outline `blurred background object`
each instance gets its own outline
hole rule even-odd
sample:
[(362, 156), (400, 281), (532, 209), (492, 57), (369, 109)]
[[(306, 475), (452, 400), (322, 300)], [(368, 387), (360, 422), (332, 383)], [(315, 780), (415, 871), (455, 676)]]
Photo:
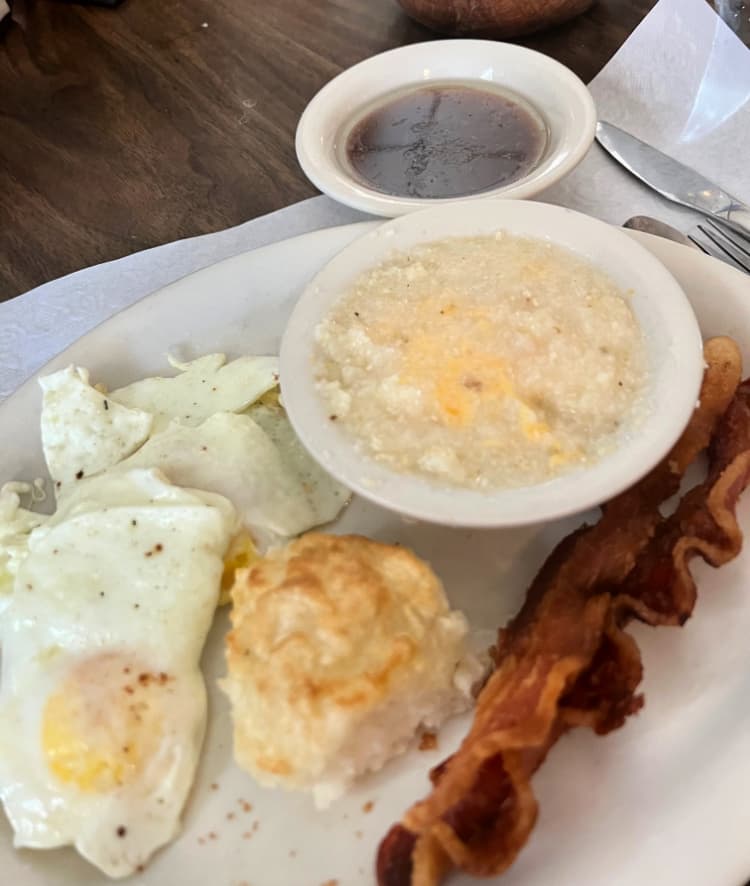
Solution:
[[(89, 5), (111, 7), (119, 6), (124, 0), (59, 0), (59, 2), (81, 5)], [(25, 19), (24, 8), (26, 5), (25, 0), (17, 0), (14, 8), (16, 13), (15, 18), (16, 23)], [(14, 0), (0, 0), (0, 22), (11, 13), (10, 4)]]
[[(405, 12), (420, 23), (443, 34), (483, 37), (505, 38), (526, 34), (559, 24), (585, 12), (595, 0), (397, 0)], [(731, 5), (734, 0), (717, 0)]]
[(714, 0), (713, 5), (717, 12), (729, 26), (743, 41), (746, 45), (750, 46), (750, 0)]
[(124, 0), (59, 0), (59, 2), (81, 5), (101, 6), (108, 7), (115, 7), (120, 5)]

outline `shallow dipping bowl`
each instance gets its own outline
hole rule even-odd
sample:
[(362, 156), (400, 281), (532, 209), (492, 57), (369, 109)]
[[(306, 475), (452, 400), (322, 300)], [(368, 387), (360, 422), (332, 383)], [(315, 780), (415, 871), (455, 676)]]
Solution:
[[(486, 40), (442, 40), (407, 46), (379, 54), (347, 69), (320, 90), (303, 113), (296, 132), (296, 153), (303, 171), (320, 190), (342, 203), (371, 214), (392, 217), (444, 203), (492, 197), (528, 198), (551, 186), (580, 163), (593, 142), (597, 113), (589, 90), (571, 70), (545, 55), (520, 46)], [(346, 162), (342, 145), (368, 108), (411, 86), (418, 87), (452, 84), (502, 90), (534, 109), (546, 128), (546, 148), (539, 162), (522, 177), (472, 195), (434, 199), (393, 195), (376, 190), (360, 179)]]
[[(697, 399), (703, 372), (702, 341), (696, 318), (681, 287), (659, 261), (620, 230), (571, 210), (545, 204), (521, 201), (488, 200), (445, 206), (391, 220), (358, 239), (336, 256), (308, 285), (296, 305), (281, 341), (281, 391), (292, 425), (307, 449), (328, 471), (355, 492), (391, 510), (429, 522), (468, 527), (507, 527), (547, 521), (598, 505), (637, 481), (667, 453), (689, 420)], [(314, 359), (316, 326), (360, 274), (388, 259), (396, 251), (406, 251), (419, 244), (451, 237), (490, 235), (500, 231), (537, 238), (567, 248), (605, 271), (622, 290), (633, 292), (630, 303), (644, 333), (649, 369), (646, 415), (632, 434), (625, 425), (617, 449), (596, 464), (571, 471), (545, 483), (518, 488), (483, 491), (451, 486), (417, 475), (394, 472), (355, 447), (355, 439), (344, 428), (330, 421), (324, 400), (316, 389)]]

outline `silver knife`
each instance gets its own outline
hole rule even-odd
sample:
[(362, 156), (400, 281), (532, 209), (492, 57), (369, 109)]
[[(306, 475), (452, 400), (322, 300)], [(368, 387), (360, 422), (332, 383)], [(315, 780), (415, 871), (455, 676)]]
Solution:
[(612, 124), (600, 120), (597, 125), (596, 137), (599, 143), (624, 167), (647, 185), (667, 199), (715, 218), (747, 237), (750, 236), (750, 207), (692, 169), (682, 164)]

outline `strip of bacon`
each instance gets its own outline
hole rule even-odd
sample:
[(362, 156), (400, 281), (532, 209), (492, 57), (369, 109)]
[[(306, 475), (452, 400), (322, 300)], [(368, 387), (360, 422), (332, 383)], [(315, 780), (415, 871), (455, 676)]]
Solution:
[[(750, 382), (738, 387), (741, 365), (738, 349), (730, 339), (720, 338), (705, 343), (706, 370), (699, 403), (691, 421), (668, 457), (642, 480), (604, 506), (600, 522), (571, 534), (553, 551), (530, 588), (521, 611), (499, 634), (495, 670), (479, 696), (473, 727), (457, 752), (432, 772), (433, 793), (413, 806), (382, 841), (376, 862), (379, 886), (434, 886), (454, 867), (478, 876), (497, 875), (510, 866), (525, 843), (537, 818), (537, 805), (529, 780), (558, 738), (572, 726), (586, 725), (602, 734), (618, 727), (643, 704), (636, 691), (643, 672), (636, 642), (622, 629), (633, 616), (654, 625), (685, 623), (695, 603), (695, 586), (688, 569), (689, 560), (698, 554), (716, 567), (738, 554), (742, 536), (734, 514), (737, 498), (750, 480)], [(709, 468), (706, 481), (685, 496), (671, 518), (662, 518), (659, 507), (677, 492), (686, 468), (710, 445)]]

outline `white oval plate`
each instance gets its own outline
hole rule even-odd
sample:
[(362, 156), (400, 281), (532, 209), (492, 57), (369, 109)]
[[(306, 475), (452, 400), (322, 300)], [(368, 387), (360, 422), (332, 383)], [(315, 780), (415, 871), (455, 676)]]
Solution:
[[(385, 222), (344, 249), (310, 282), (297, 303), (282, 338), (280, 359), (281, 389), (289, 417), (299, 437), (316, 460), (347, 487), (371, 501), (408, 516), (445, 525), (481, 528), (513, 527), (546, 521), (579, 512), (613, 497), (647, 473), (671, 448), (693, 413), (703, 372), (701, 338), (694, 313), (683, 291), (663, 265), (622, 230), (565, 207), (530, 201), (487, 200), (438, 207)], [(493, 236), (499, 231), (535, 238), (564, 247), (607, 273), (622, 291), (632, 293), (629, 303), (643, 333), (649, 370), (645, 414), (635, 431), (624, 428), (615, 450), (594, 464), (559, 475), (543, 483), (515, 488), (484, 490), (462, 488), (414, 473), (399, 472), (372, 457), (340, 423), (329, 421), (330, 410), (317, 387), (315, 330), (361, 274), (389, 259), (398, 250), (408, 252), (418, 245), (452, 237)]]
[[(696, 568), (700, 591), (695, 616), (684, 629), (634, 629), (644, 654), (646, 708), (619, 731), (603, 739), (580, 729), (563, 738), (533, 782), (542, 806), (538, 826), (514, 867), (495, 882), (508, 886), (736, 886), (750, 874), (750, 638), (749, 551), (717, 573), (701, 565)], [(210, 725), (197, 783), (186, 809), (183, 834), (127, 883), (150, 886), (318, 886), (335, 879), (339, 886), (373, 885), (372, 863), (379, 839), (409, 804), (427, 790), (427, 771), (459, 742), (467, 727), (466, 718), (451, 723), (440, 735), (438, 751), (412, 751), (369, 779), (325, 814), (316, 812), (308, 798), (261, 789), (232, 764), (227, 705), (213, 683), (223, 669), (222, 642), (227, 618), (219, 616), (202, 660), (210, 689)], [(196, 355), (220, 348), (232, 354), (273, 350), (302, 286), (336, 253), (368, 228), (364, 224), (318, 232), (237, 257), (186, 278), (145, 299), (90, 333), (45, 367), (45, 372), (75, 361), (92, 369), (93, 378), (116, 386), (165, 368), (164, 352), (180, 343)], [(526, 586), (553, 544), (576, 523), (572, 520), (516, 531), (465, 531), (402, 523), (395, 515), (356, 500), (335, 528), (407, 544), (431, 562), (444, 581), (452, 601), (482, 628), (501, 624), (518, 608)], [(674, 243), (638, 236), (669, 268), (691, 297), (705, 335), (729, 333), (739, 341), (750, 367), (750, 279)], [(0, 813), (0, 883), (10, 886), (88, 886), (110, 882), (69, 850), (14, 852), (9, 829)], [(40, 394), (33, 379), (0, 406), (2, 440), (0, 479), (43, 474), (38, 425)], [(750, 528), (750, 495), (739, 508), (743, 525)], [(467, 886), (478, 881), (458, 875), (450, 886)], [(240, 800), (252, 804), (252, 811), (244, 812)]]
[[(401, 47), (376, 55), (342, 72), (316, 94), (301, 116), (296, 133), (296, 153), (302, 169), (314, 185), (340, 203), (377, 215), (391, 217), (436, 205), (486, 197), (528, 198), (544, 190), (572, 170), (583, 158), (594, 140), (596, 109), (590, 91), (572, 71), (547, 56), (521, 46), (489, 40), (458, 40), (432, 41)], [(494, 85), (519, 96), (540, 113), (547, 127), (548, 143), (540, 163), (523, 178), (500, 187), (469, 196), (429, 200), (388, 195), (368, 187), (353, 174), (343, 157), (342, 141), (365, 110), (389, 94), (411, 85), (421, 86), (448, 81)]]

